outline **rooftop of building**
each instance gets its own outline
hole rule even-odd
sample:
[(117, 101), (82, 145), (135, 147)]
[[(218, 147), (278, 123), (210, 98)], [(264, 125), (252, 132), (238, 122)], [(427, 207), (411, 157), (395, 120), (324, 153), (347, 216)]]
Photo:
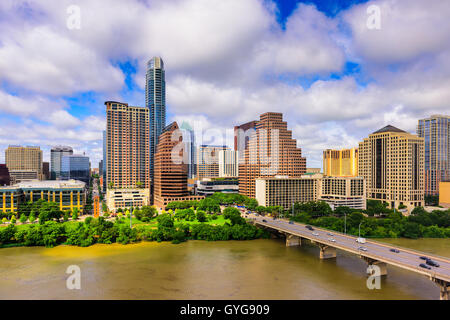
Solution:
[(84, 182), (76, 180), (24, 180), (20, 182), (13, 185), (9, 187), (4, 188), (16, 188), (25, 189), (29, 188), (44, 189), (48, 189), (55, 188), (53, 189), (72, 188), (84, 188), (86, 184)]
[(402, 130), (391, 125), (388, 125), (372, 133), (373, 134), (389, 132), (407, 133), (406, 131)]
[(51, 151), (73, 151), (73, 148), (69, 146), (60, 145), (56, 145), (51, 148)]

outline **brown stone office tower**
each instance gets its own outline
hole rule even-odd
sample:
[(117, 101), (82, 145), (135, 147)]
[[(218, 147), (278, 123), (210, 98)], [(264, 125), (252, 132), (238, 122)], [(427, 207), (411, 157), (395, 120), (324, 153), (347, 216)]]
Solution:
[(187, 187), (188, 167), (183, 148), (186, 144), (182, 144), (183, 138), (182, 134), (176, 122), (173, 122), (164, 128), (157, 144), (154, 159), (154, 187), (153, 202), (156, 207), (164, 208), (170, 201), (197, 200), (203, 198), (198, 196), (190, 196)]
[(297, 143), (292, 137), (292, 132), (287, 129), (287, 122), (283, 121), (283, 117), (282, 113), (267, 112), (261, 115), (259, 120), (256, 124), (255, 130), (249, 139), (248, 146), (244, 152), (244, 163), (240, 163), (239, 168), (239, 192), (247, 197), (255, 198), (255, 179), (259, 178), (280, 176), (299, 177), (306, 172), (306, 159), (302, 156), (301, 149), (296, 147)]
[(129, 104), (112, 101), (106, 101), (107, 124), (106, 137), (106, 149), (107, 185), (111, 186), (115, 189), (120, 188), (150, 188), (149, 163), (149, 108), (141, 107), (127, 106)]

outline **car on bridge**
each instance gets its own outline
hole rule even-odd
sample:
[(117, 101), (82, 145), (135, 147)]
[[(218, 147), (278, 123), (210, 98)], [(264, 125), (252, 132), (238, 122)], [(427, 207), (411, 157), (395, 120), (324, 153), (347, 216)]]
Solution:
[(395, 253), (399, 253), (400, 251), (398, 249), (392, 248), (391, 247), (390, 251)]
[(294, 222), (293, 221), (289, 221), (289, 224), (294, 224)]
[(421, 263), (419, 266), (426, 269), (431, 270), (431, 266), (430, 268), (428, 265)]
[(364, 251), (368, 251), (368, 249), (364, 247), (359, 247), (358, 250)]
[(319, 236), (319, 234), (315, 232), (311, 233), (315, 236)]
[(331, 233), (327, 233), (328, 236), (333, 236), (335, 235)]
[(424, 256), (421, 256), (420, 259), (425, 260), (429, 260), (429, 258)]
[(427, 261), (426, 259), (426, 264), (430, 266), (437, 267), (441, 266), (436, 262), (430, 259), (428, 259)]
[(356, 240), (356, 242), (363, 244), (366, 242), (366, 239), (361, 237), (358, 237)]
[(328, 240), (332, 242), (336, 242), (337, 241), (333, 238), (328, 238)]
[(307, 225), (304, 227), (311, 231), (312, 231), (315, 229), (313, 228), (309, 225)]
[(267, 220), (263, 219), (262, 222), (267, 222)]

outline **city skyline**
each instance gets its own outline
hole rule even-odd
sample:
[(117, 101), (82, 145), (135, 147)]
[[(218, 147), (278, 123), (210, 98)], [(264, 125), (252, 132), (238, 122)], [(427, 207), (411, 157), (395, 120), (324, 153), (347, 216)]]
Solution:
[[(448, 114), (448, 77), (450, 68), (445, 58), (450, 51), (448, 37), (449, 22), (442, 18), (450, 8), (437, 0), (432, 7), (417, 0), (390, 7), (388, 17), (382, 14), (393, 1), (344, 1), (340, 4), (328, 5), (316, 0), (313, 4), (252, 1), (229, 1), (218, 10), (217, 5), (201, 6), (207, 18), (194, 19), (201, 0), (188, 0), (175, 4), (155, 1), (148, 5), (136, 1), (125, 7), (119, 4), (102, 6), (102, 12), (87, 1), (78, 1), (81, 12), (80, 29), (66, 27), (68, 3), (29, 4), (29, 9), (22, 2), (3, 2), (0, 6), (2, 13), (0, 59), (9, 63), (0, 65), (1, 82), (0, 94), (4, 102), (0, 106), (0, 119), (4, 124), (0, 134), (0, 147), (2, 151), (10, 144), (39, 145), (43, 151), (45, 161), (50, 161), (50, 147), (61, 144), (73, 146), (74, 153), (87, 153), (94, 168), (102, 157), (102, 131), (106, 127), (103, 101), (114, 100), (145, 107), (145, 79), (146, 63), (154, 56), (161, 56), (165, 63), (167, 91), (167, 123), (200, 120), (207, 128), (228, 129), (254, 119), (263, 112), (282, 112), (306, 158), (308, 167), (322, 167), (322, 151), (327, 148), (335, 149), (357, 147), (358, 142), (376, 129), (389, 124), (415, 134), (418, 120), (436, 114)], [(381, 28), (377, 30), (362, 29), (368, 16), (366, 9), (371, 3), (381, 7)], [(100, 19), (105, 14), (118, 16), (123, 33), (119, 36), (113, 25), (101, 26), (108, 19)], [(425, 12), (426, 24), (418, 24), (416, 12)], [(397, 21), (410, 20), (410, 29), (398, 28)], [(249, 11), (254, 13), (250, 20), (244, 13)], [(169, 27), (174, 18), (178, 28)], [(0, 162), (4, 163), (4, 152), (0, 153)], [(397, 43), (401, 51), (391, 49)], [(226, 28), (233, 19), (233, 29)], [(135, 15), (133, 22), (125, 17)]]

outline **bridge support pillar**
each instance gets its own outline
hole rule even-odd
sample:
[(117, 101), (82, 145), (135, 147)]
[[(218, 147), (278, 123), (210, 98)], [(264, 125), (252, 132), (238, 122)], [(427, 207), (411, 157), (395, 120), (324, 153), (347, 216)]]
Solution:
[(373, 275), (376, 271), (375, 272), (375, 267), (378, 267), (380, 272), (378, 275), (382, 276), (387, 275), (387, 264), (384, 262), (365, 257), (362, 258), (367, 262), (369, 266), (368, 267), (367, 272), (369, 275)]
[(440, 289), (440, 300), (450, 300), (450, 282), (438, 279), (432, 279), (432, 281), (438, 285)]
[(336, 258), (336, 248), (321, 244), (319, 244), (320, 252), (320, 259), (325, 259)]
[(301, 246), (301, 238), (297, 236), (289, 234), (286, 234), (286, 246)]

